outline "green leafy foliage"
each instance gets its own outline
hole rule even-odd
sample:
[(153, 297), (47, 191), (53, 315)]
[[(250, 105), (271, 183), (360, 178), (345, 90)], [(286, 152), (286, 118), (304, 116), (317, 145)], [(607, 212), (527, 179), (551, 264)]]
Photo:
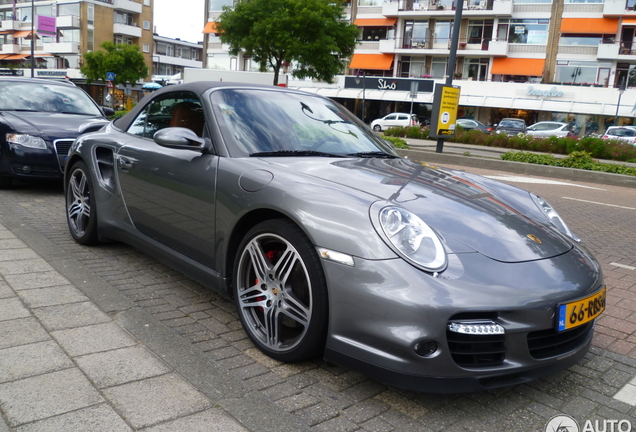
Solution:
[(344, 12), (344, 3), (325, 0), (251, 0), (237, 2), (233, 8), (225, 7), (217, 22), (217, 28), (222, 42), (228, 44), (230, 53), (236, 55), (241, 51), (256, 62), (262, 72), (273, 69), (275, 75), (273, 84), (278, 84), (279, 72), (284, 65), (290, 65), (292, 75), (298, 78), (311, 78), (332, 83), (335, 76), (343, 71), (348, 60), (354, 52), (358, 30), (356, 26), (342, 19)]
[(574, 151), (564, 158), (560, 159), (548, 154), (541, 154), (522, 152), (507, 152), (501, 155), (502, 160), (514, 161), (528, 163), (574, 168), (620, 174), (636, 176), (636, 168), (622, 165), (603, 163), (595, 161), (590, 153), (583, 151)]
[(117, 44), (107, 41), (99, 46), (103, 49), (94, 51), (88, 52), (83, 55), (84, 63), (80, 70), (86, 77), (88, 83), (100, 80), (106, 80), (106, 72), (112, 72), (116, 74), (114, 85), (129, 83), (134, 83), (148, 75), (149, 71), (144, 58), (137, 45)]
[(409, 147), (407, 143), (404, 139), (398, 137), (386, 136), (385, 135), (384, 139), (392, 144), (394, 148), (399, 149), (408, 149)]

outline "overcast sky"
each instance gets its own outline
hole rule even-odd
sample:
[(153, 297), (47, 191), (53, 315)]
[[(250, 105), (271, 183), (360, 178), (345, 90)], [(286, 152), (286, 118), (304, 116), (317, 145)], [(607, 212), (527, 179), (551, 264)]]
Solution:
[(155, 32), (160, 36), (172, 38), (178, 38), (184, 41), (197, 43), (203, 40), (203, 36), (202, 31), (205, 25), (204, 12), (204, 0), (154, 0), (154, 20)]

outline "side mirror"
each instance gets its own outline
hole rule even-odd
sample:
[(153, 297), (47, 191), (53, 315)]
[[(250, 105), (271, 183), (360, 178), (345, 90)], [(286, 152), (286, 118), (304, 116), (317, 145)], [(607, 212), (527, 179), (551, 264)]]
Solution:
[(100, 107), (105, 116), (108, 117), (112, 116), (115, 114), (115, 110), (109, 107)]
[(154, 134), (153, 139), (159, 145), (170, 148), (190, 150), (198, 151), (203, 153), (211, 151), (211, 142), (207, 139), (197, 136), (191, 129), (180, 127), (170, 127), (159, 130)]

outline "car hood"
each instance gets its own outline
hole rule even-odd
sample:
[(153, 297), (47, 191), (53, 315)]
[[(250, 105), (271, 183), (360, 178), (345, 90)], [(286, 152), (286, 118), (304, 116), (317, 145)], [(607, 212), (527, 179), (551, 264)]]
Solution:
[(105, 125), (108, 120), (101, 116), (97, 116), (43, 112), (32, 112), (4, 111), (0, 114), (9, 125), (18, 133), (27, 133), (51, 139), (70, 138), (75, 138), (80, 135), (80, 127), (89, 122), (93, 122), (103, 120)]
[(317, 158), (282, 158), (271, 161), (288, 169), (365, 192), (379, 200), (383, 200), (397, 204), (415, 213), (440, 234), (447, 246), (451, 245), (449, 252), (478, 252), (495, 260), (506, 262), (522, 262), (553, 257), (565, 253), (573, 247), (571, 242), (547, 222), (542, 220), (542, 215), (526, 191), (482, 177), (401, 159), (362, 158), (337, 161)]

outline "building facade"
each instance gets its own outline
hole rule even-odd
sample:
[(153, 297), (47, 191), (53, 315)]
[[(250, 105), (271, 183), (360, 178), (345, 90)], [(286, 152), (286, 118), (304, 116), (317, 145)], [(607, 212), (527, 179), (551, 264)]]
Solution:
[[(447, 76), (452, 74), (453, 84), (461, 87), (460, 115), (493, 124), (503, 117), (523, 117), (528, 124), (545, 120), (557, 120), (572, 123), (580, 134), (599, 133), (609, 124), (632, 124), (636, 106), (636, 57), (636, 0), (463, 0), (461, 22), (455, 23), (457, 0), (355, 0), (347, 4), (345, 17), (359, 27), (358, 46), (349, 66), (349, 77), (358, 76), (357, 84), (343, 77), (334, 85), (297, 82), (297, 86), (338, 100), (360, 115), (362, 102), (367, 122), (392, 111), (412, 110), (422, 117), (428, 116), (432, 101), (432, 93), (423, 91), (411, 99), (409, 91), (392, 90), (390, 83), (404, 80), (445, 82)], [(229, 70), (254, 70), (249, 59), (229, 56), (215, 32), (214, 22), (224, 6), (232, 6), (232, 0), (207, 0), (206, 7), (208, 21), (204, 43), (205, 67)], [(455, 70), (448, 70), (452, 33), (457, 24), (460, 28)]]
[(153, 63), (152, 72), (152, 81), (164, 84), (176, 84), (183, 81), (183, 73), (185, 68), (202, 68), (203, 64), (202, 58), (203, 52), (203, 45), (200, 43), (194, 43), (160, 36), (155, 34), (153, 44), (152, 59)]
[[(68, 78), (87, 89), (93, 98), (99, 103), (107, 105), (106, 96), (109, 92), (103, 83), (86, 86), (79, 69), (82, 64), (83, 53), (99, 49), (101, 43), (108, 41), (118, 44), (133, 44), (138, 46), (146, 59), (147, 66), (152, 69), (153, 29), (153, 0), (0, 0), (0, 73), (29, 76), (43, 78)], [(116, 89), (112, 92), (116, 99), (123, 99), (123, 89)]]

